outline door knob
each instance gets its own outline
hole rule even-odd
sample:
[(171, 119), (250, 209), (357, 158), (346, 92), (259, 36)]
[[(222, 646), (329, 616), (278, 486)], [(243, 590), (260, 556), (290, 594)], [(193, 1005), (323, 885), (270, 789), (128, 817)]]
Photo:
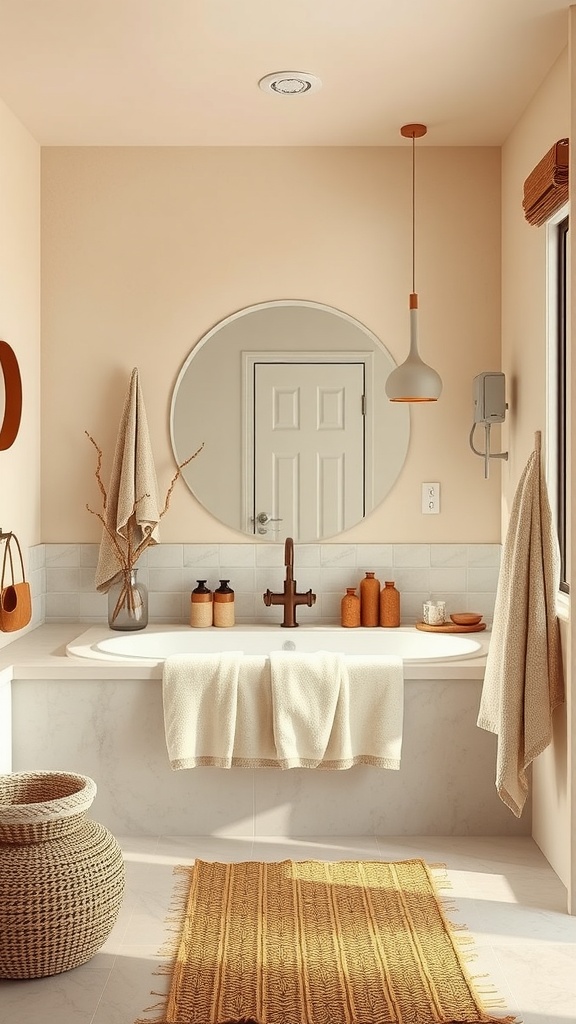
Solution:
[(260, 512), (256, 517), (252, 519), (252, 522), (258, 524), (257, 532), (262, 535), (264, 535), (268, 532), (267, 527), (269, 524), (274, 523), (281, 522), (282, 518), (272, 518), (265, 512)]
[(279, 522), (283, 520), (280, 518), (275, 518), (269, 517), (266, 512), (260, 512), (253, 521), (257, 522), (262, 525), (265, 525), (272, 522)]

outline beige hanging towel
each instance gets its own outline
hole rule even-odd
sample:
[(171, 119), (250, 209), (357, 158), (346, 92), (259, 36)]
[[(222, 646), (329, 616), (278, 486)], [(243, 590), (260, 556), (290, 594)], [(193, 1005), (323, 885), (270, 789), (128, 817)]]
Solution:
[(496, 787), (501, 799), (519, 818), (528, 794), (527, 767), (551, 743), (553, 710), (565, 700), (559, 627), (555, 608), (559, 582), (559, 554), (544, 477), (541, 469), (540, 432), (536, 432), (535, 449), (530, 456), (517, 488), (502, 556), (491, 637), (477, 725), (498, 735)]
[[(146, 536), (150, 536), (152, 544), (159, 541), (158, 523), (160, 518), (157, 483), (145, 409), (137, 368), (133, 368), (118, 433), (111, 476), (108, 490), (105, 517), (108, 528), (114, 535), (120, 547), (127, 557), (129, 566), (134, 565), (132, 556)], [(106, 592), (121, 570), (117, 552), (108, 531), (104, 529), (101, 542), (95, 580), (97, 591)]]

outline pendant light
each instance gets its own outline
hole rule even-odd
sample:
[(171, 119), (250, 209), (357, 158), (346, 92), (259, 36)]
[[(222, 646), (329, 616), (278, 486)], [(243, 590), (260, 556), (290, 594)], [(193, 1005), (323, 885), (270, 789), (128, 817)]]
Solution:
[(427, 132), (427, 126), (420, 124), (406, 124), (400, 130), (401, 136), (412, 139), (412, 291), (409, 302), (410, 316), (410, 350), (407, 359), (388, 376), (385, 387), (386, 393), (389, 399), (396, 402), (422, 402), (437, 401), (442, 390), (442, 382), (438, 373), (421, 359), (418, 350), (418, 296), (415, 289), (415, 139), (423, 137)]

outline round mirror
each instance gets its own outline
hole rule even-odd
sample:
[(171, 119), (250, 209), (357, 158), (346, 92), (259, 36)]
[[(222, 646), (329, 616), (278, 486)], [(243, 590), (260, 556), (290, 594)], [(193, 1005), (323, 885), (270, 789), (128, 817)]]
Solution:
[(410, 418), (408, 406), (387, 401), (384, 388), (387, 377), (397, 364), (376, 336), (356, 319), (334, 308), (308, 301), (278, 300), (247, 307), (222, 320), (203, 336), (183, 363), (173, 392), (170, 417), (171, 440), (175, 458), (180, 464), (204, 441), (203, 453), (183, 470), (183, 477), (193, 494), (209, 512), (226, 525), (264, 540), (280, 541), (289, 536), (300, 542), (322, 541), (352, 527), (377, 506), (390, 491), (404, 464), (409, 442)]
[(14, 351), (7, 342), (0, 340), (0, 450), (5, 450), (11, 447), (15, 440), (20, 426), (22, 406), (22, 389), (20, 372), (18, 362)]

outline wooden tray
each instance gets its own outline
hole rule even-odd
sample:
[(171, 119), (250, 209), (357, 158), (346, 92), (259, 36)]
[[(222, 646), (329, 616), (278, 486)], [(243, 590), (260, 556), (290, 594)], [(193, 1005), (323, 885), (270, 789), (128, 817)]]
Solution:
[(471, 625), (461, 625), (453, 623), (445, 623), (441, 625), (430, 625), (423, 622), (416, 622), (416, 628), (423, 631), (446, 633), (464, 633), (482, 631), (486, 629), (486, 623), (482, 622)]

